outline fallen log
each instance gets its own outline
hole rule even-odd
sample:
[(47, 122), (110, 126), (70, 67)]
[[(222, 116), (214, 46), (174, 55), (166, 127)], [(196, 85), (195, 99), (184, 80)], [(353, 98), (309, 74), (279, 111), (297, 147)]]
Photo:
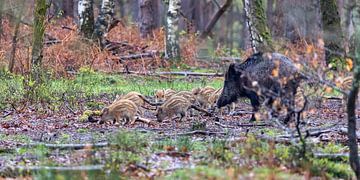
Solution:
[(103, 170), (104, 166), (104, 165), (100, 164), (102, 165), (93, 165), (75, 166), (67, 166), (69, 167), (63, 166), (16, 166), (15, 169), (22, 171), (33, 171), (46, 170), (63, 171), (84, 171), (99, 170)]
[(134, 74), (138, 75), (155, 76), (173, 75), (182, 76), (201, 76), (218, 77), (222, 77), (225, 75), (222, 73), (208, 73), (190, 72), (186, 71), (174, 72), (145, 72), (129, 71), (125, 71), (121, 73), (124, 74)]
[(106, 147), (110, 145), (108, 142), (101, 142), (103, 143), (87, 144), (51, 144), (41, 143), (37, 143), (21, 144), (17, 146), (20, 147), (28, 147), (28, 148), (40, 146), (44, 146), (50, 149), (83, 149), (87, 147), (92, 147), (97, 148)]
[(217, 125), (224, 128), (230, 128), (245, 127), (259, 127), (268, 126), (271, 124), (262, 123), (264, 124), (238, 124), (235, 126), (230, 126), (222, 124), (219, 122), (215, 122), (215, 125)]
[(224, 76), (223, 73), (206, 73), (192, 72), (185, 71), (181, 72), (158, 72), (154, 74), (161, 75), (174, 75), (191, 76), (207, 76), (222, 77)]
[(196, 59), (205, 60), (209, 60), (209, 59), (217, 61), (230, 61), (241, 62), (243, 59), (239, 57), (216, 57), (205, 56), (201, 57), (196, 57)]
[(130, 55), (120, 56), (119, 59), (120, 62), (126, 60), (133, 60), (145, 58), (153, 58), (160, 53), (156, 51), (151, 51), (147, 52), (138, 54), (134, 54)]

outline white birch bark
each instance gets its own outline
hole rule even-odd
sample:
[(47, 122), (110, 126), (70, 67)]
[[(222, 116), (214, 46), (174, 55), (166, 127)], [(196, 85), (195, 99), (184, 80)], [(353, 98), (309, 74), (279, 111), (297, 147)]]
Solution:
[(166, 44), (165, 57), (167, 59), (176, 60), (176, 61), (180, 60), (180, 56), (179, 37), (179, 27), (178, 29), (179, 21), (180, 10), (181, 4), (181, 0), (169, 0), (169, 4), (167, 13), (166, 22), (166, 37), (165, 46)]
[(105, 45), (105, 39), (111, 25), (114, 19), (113, 20), (114, 12), (114, 6), (115, 8), (114, 0), (102, 0), (102, 3), (100, 13), (97, 19), (95, 26), (95, 33), (96, 37), (100, 40), (101, 45)]
[(93, 4), (93, 0), (79, 0), (78, 3), (78, 7), (79, 25), (79, 30), (84, 36), (85, 37), (91, 39), (94, 29), (94, 21)]

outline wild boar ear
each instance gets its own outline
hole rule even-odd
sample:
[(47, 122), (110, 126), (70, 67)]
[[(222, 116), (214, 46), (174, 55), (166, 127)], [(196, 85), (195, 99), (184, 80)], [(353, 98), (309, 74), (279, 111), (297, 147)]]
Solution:
[(238, 68), (236, 63), (231, 63), (233, 64), (230, 64), (228, 71), (226, 75), (228, 76), (224, 78), (236, 78), (240, 75), (241, 75), (240, 71), (238, 71)]
[(235, 67), (235, 63), (231, 63), (228, 69), (228, 74), (235, 74), (236, 72)]

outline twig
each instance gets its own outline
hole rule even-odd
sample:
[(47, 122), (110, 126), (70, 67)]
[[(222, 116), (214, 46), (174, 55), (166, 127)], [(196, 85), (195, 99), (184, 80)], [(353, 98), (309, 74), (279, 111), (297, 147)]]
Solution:
[(198, 130), (194, 130), (196, 131), (192, 131), (183, 133), (167, 134), (166, 136), (173, 136), (177, 135), (180, 136), (195, 135), (197, 134), (202, 135), (223, 135), (227, 134), (224, 132), (213, 132)]
[(72, 114), (76, 115), (75, 111), (69, 107), (69, 106), (66, 102), (65, 106)]
[(208, 116), (212, 116), (212, 114), (207, 111), (206, 110), (195, 105), (191, 105), (190, 107), (200, 112), (202, 112), (206, 114)]
[(237, 128), (234, 126), (230, 126), (222, 124), (219, 122), (215, 122), (214, 124), (219, 126), (223, 128)]
[(64, 25), (60, 27), (63, 29), (68, 29), (66, 30), (76, 31), (76, 30), (70, 27), (66, 26), (65, 27)]
[(89, 165), (87, 166), (71, 166), (67, 167), (55, 166), (16, 166), (15, 168), (22, 171), (30, 171), (47, 170), (66, 171), (84, 171), (99, 170), (103, 170), (104, 166), (105, 165)]
[(154, 124), (154, 121), (144, 118), (140, 117), (138, 117), (137, 116), (136, 121), (140, 121), (148, 124)]
[(44, 44), (47, 45), (52, 45), (62, 43), (62, 41), (60, 40), (47, 40), (49, 41), (45, 41)]
[(3, 117), (0, 118), (4, 118), (12, 114), (14, 111), (10, 111), (8, 112), (1, 116)]

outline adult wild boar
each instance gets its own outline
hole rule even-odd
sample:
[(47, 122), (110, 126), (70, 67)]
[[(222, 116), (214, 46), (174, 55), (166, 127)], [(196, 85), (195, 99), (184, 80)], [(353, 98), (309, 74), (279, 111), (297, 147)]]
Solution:
[(271, 108), (275, 99), (280, 99), (280, 104), (287, 108), (287, 115), (284, 120), (286, 124), (294, 114), (293, 107), (296, 90), (300, 82), (304, 77), (294, 65), (288, 57), (278, 53), (256, 53), (251, 56), (242, 63), (234, 63), (230, 65), (225, 75), (225, 78), (223, 90), (217, 102), (217, 106), (220, 108), (231, 103), (236, 101), (239, 97), (246, 97), (250, 99), (254, 113), (251, 118), (251, 122), (255, 120), (255, 113), (259, 110), (260, 104), (260, 99), (266, 100), (266, 105)]

